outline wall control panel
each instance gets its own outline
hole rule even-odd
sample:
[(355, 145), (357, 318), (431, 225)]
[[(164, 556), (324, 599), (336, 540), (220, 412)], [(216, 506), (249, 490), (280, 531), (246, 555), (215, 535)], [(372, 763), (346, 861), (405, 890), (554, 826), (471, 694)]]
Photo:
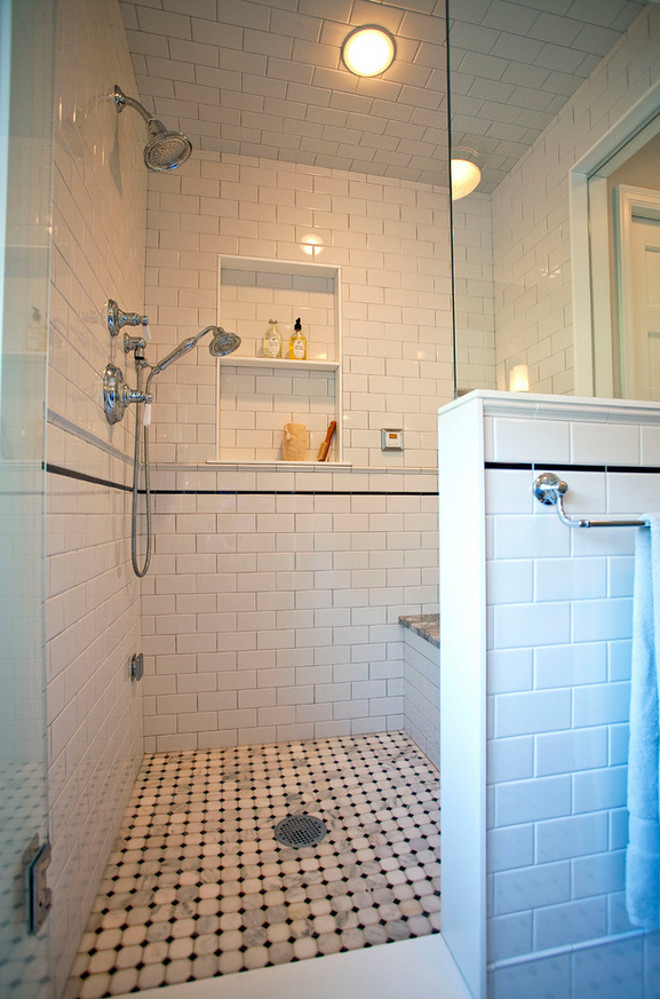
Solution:
[(390, 450), (403, 451), (403, 433), (401, 429), (381, 429), (381, 450), (385, 451)]

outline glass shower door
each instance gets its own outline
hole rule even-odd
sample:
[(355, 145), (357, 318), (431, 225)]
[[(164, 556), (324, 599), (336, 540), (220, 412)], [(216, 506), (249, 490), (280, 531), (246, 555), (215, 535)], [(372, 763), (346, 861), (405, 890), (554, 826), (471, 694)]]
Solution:
[(53, 994), (49, 975), (46, 871), (48, 855), (44, 621), (45, 391), (46, 386), (53, 100), (53, 75), (55, 0), (0, 0), (0, 301), (0, 995), (5, 999), (45, 999)]

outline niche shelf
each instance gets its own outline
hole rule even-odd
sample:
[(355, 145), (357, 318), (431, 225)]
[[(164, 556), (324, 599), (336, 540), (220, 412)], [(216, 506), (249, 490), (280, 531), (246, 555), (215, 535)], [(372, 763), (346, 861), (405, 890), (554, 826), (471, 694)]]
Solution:
[[(281, 443), (284, 424), (288, 422), (304, 423), (310, 433), (309, 457), (312, 464), (332, 419), (337, 425), (326, 464), (342, 463), (342, 399), (341, 272), (339, 267), (312, 262), (275, 260), (222, 254), (218, 261), (218, 313), (220, 325), (239, 334), (242, 342), (237, 352), (219, 360), (217, 366), (217, 443), (216, 460), (244, 463), (261, 463), (281, 460)], [(259, 356), (269, 318), (277, 319), (282, 334), (283, 350), (288, 350), (288, 338), (299, 315), (308, 341), (308, 359), (304, 361)]]

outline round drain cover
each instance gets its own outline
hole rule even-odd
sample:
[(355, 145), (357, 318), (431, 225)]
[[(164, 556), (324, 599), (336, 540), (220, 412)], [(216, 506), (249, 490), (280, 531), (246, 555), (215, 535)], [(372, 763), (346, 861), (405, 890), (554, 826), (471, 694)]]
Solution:
[(295, 847), (314, 846), (325, 837), (327, 830), (323, 821), (313, 816), (302, 814), (288, 816), (277, 823), (274, 832), (275, 839), (284, 846)]

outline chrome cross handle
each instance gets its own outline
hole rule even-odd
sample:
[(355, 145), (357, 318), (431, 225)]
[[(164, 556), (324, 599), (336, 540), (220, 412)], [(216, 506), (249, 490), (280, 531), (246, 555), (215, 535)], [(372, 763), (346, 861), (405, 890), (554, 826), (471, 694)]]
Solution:
[(145, 315), (140, 315), (136, 313), (127, 313), (120, 309), (115, 300), (108, 300), (106, 307), (106, 319), (109, 332), (113, 337), (118, 335), (122, 327), (126, 325), (135, 326), (147, 326), (149, 318)]

